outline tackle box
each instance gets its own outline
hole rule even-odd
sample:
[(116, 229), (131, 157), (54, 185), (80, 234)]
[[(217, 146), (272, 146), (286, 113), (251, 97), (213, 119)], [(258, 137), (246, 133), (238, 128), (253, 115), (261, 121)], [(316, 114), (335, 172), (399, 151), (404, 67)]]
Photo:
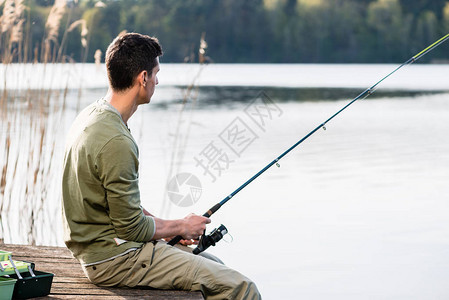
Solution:
[(9, 260), (9, 256), (13, 255), (12, 254), (11, 252), (0, 250), (0, 261), (5, 261)]
[(13, 296), (14, 299), (26, 299), (30, 298), (47, 296), (50, 292), (53, 279), (54, 275), (50, 273), (34, 270), (33, 273), (28, 272), (20, 273), (22, 278), (18, 278), (17, 274), (10, 275), (10, 277), (17, 280), (15, 286)]
[(17, 280), (13, 278), (1, 277), (0, 278), (0, 300), (11, 300), (15, 286), (15, 284)]
[(10, 300), (11, 296), (15, 299), (25, 299), (45, 296), (50, 293), (52, 283), (54, 275), (51, 273), (36, 271), (34, 263), (12, 260), (10, 252), (2, 251), (0, 249), (0, 300)]

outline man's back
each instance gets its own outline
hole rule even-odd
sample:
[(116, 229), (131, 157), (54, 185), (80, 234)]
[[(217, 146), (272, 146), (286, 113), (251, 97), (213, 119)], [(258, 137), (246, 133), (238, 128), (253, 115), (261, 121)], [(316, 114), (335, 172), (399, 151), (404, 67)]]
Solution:
[[(108, 104), (104, 100), (100, 100), (83, 110), (75, 121), (70, 131), (67, 143), (64, 167), (63, 196), (65, 217), (65, 241), (68, 247), (81, 262), (86, 264), (103, 260), (122, 253), (130, 248), (140, 247), (142, 243), (132, 242), (123, 243), (123, 240), (138, 241), (149, 241), (154, 233), (154, 223), (151, 218), (145, 217), (140, 208), (140, 198), (138, 184), (138, 148), (126, 126), (121, 119), (120, 115)], [(142, 225), (135, 227), (137, 231), (133, 234), (128, 233), (129, 229), (137, 223)], [(127, 221), (121, 220), (126, 215)]]

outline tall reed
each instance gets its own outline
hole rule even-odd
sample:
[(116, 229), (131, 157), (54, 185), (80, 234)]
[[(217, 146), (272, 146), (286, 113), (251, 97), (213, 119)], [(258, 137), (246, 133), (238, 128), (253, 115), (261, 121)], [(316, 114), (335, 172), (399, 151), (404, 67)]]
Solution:
[[(55, 0), (54, 4), (47, 19), (46, 24), (47, 35), (45, 39), (44, 48), (44, 57), (43, 59), (44, 63), (49, 62), (51, 57), (55, 59), (57, 58), (56, 52), (55, 52), (58, 47), (60, 47), (58, 40), (59, 30), (61, 23), (62, 18), (66, 12), (67, 0)], [(52, 47), (52, 42), (55, 45)], [(53, 52), (52, 53), (52, 48), (53, 48)]]
[[(185, 149), (187, 148), (192, 122), (192, 114), (198, 98), (198, 82), (204, 69), (211, 60), (210, 57), (206, 56), (207, 43), (205, 40), (205, 33), (202, 33), (198, 50), (198, 60), (199, 68), (197, 72), (193, 77), (191, 82), (183, 91), (183, 100), (178, 115), (175, 132), (173, 136), (173, 143), (171, 147), (170, 161), (166, 181), (166, 185), (168, 188), (169, 183), (175, 175), (179, 173), (184, 161)], [(164, 193), (161, 211), (161, 216), (166, 218), (170, 216), (172, 204), (168, 199), (168, 193)], [(190, 63), (195, 63), (195, 55), (193, 51), (183, 61)], [(189, 113), (187, 117), (187, 121), (184, 120), (186, 112)]]
[[(51, 84), (59, 79), (57, 71), (69, 60), (64, 54), (64, 46), (67, 41), (67, 33), (80, 28), (82, 46), (86, 49), (88, 29), (85, 20), (71, 21), (71, 11), (66, 0), (55, 0), (45, 24), (46, 29), (41, 45), (30, 49), (30, 36), (27, 32), (31, 22), (26, 0), (0, 0), (0, 7), (4, 5), (0, 19), (0, 60), (4, 75), (4, 82), (0, 83), (3, 87), (1, 95), (0, 108), (0, 236), (7, 243), (45, 244), (55, 245), (62, 240), (58, 235), (55, 224), (60, 224), (60, 186), (62, 155), (57, 149), (61, 148), (64, 142), (64, 120), (66, 113), (66, 103), (68, 95), (68, 85), (62, 90), (54, 89)], [(39, 88), (30, 88), (28, 83), (22, 80), (30, 69), (29, 65), (22, 64), (31, 58), (26, 54), (34, 52), (34, 62), (43, 65), (43, 69), (36, 64), (33, 75), (43, 80)], [(65, 28), (61, 21), (67, 16)], [(50, 82), (50, 86), (44, 86), (43, 81)], [(17, 82), (16, 86), (10, 87), (11, 82)], [(63, 38), (59, 37), (62, 30), (64, 33)]]

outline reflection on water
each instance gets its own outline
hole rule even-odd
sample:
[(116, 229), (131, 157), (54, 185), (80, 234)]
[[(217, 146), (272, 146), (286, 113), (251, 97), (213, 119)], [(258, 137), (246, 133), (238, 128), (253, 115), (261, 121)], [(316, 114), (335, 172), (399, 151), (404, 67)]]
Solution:
[[(224, 223), (234, 238), (232, 243), (221, 242), (210, 251), (221, 257), (225, 262), (255, 280), (266, 299), (441, 299), (449, 297), (447, 288), (449, 260), (449, 224), (447, 220), (449, 192), (449, 141), (447, 137), (449, 106), (449, 93), (415, 92), (376, 91), (378, 97), (356, 103), (327, 125), (327, 131), (320, 130), (280, 161), (280, 168), (272, 167), (227, 203), (213, 218), (212, 228)], [(183, 106), (185, 89), (161, 85), (149, 106), (139, 108), (129, 124), (140, 148), (140, 181), (143, 206), (154, 213), (171, 218), (181, 217), (191, 212), (202, 213), (225, 197), (277, 156), (346, 104), (362, 90), (351, 89), (216, 87), (202, 87), (191, 94), (196, 101)], [(31, 151), (40, 148), (40, 128), (46, 128), (42, 147), (55, 150), (32, 158), (36, 164), (39, 158), (48, 159), (51, 152), (52, 164), (45, 162), (37, 173), (40, 184), (52, 183), (43, 201), (41, 196), (33, 206), (35, 240), (39, 244), (62, 244), (58, 186), (65, 135), (79, 108), (103, 96), (106, 91), (105, 87), (84, 91), (80, 103), (76, 89), (58, 94), (59, 100), (44, 108), (45, 114), (30, 126), (31, 114), (26, 111), (26, 101), (8, 107), (10, 130), (2, 117), (0, 158), (6, 158), (6, 136), (10, 136), (12, 153), (9, 167), (19, 163), (15, 173), (8, 173), (7, 191), (24, 188), (23, 178), (31, 176), (26, 182), (33, 182), (36, 168), (26, 170)], [(202, 197), (193, 207), (181, 208), (167, 202), (165, 185), (171, 176), (181, 172), (194, 173), (202, 183)], [(19, 209), (31, 209), (25, 198), (4, 198), (2, 202), (2, 225), (6, 242), (19, 243), (28, 241), (29, 223)], [(254, 132), (254, 140), (238, 153), (232, 152), (223, 141), (223, 134), (237, 118)], [(262, 91), (280, 109), (270, 118), (265, 110), (266, 126), (260, 127), (245, 112)], [(212, 143), (220, 155), (227, 154), (228, 163), (214, 179), (196, 161)], [(48, 174), (48, 166), (55, 171)]]
[[(343, 88), (299, 88), (261, 87), (217, 86), (204, 86), (196, 88), (198, 93), (196, 99), (198, 103), (198, 108), (202, 108), (205, 106), (210, 106), (233, 105), (244, 102), (250, 102), (262, 91), (270, 97), (278, 102), (287, 102), (296, 101), (300, 102), (317, 101), (349, 100), (354, 98), (363, 91), (359, 89)], [(369, 100), (388, 97), (401, 98), (405, 98), (414, 97), (426, 94), (446, 93), (443, 91), (424, 91), (390, 90), (384, 90), (380, 89), (371, 95)], [(171, 97), (170, 100), (175, 103), (181, 103), (185, 100), (185, 96), (177, 90), (178, 97)], [(157, 93), (170, 93), (173, 95), (173, 88), (161, 87)], [(162, 102), (158, 102), (154, 105), (165, 107), (170, 103)]]

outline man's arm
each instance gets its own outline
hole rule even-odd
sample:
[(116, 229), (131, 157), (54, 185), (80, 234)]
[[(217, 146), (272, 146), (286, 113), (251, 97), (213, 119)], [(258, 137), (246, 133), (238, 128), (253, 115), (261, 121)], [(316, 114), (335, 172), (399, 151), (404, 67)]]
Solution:
[(97, 155), (96, 164), (100, 179), (106, 190), (109, 209), (109, 216), (119, 238), (130, 241), (135, 241), (144, 242), (180, 235), (189, 240), (198, 238), (203, 232), (207, 223), (211, 223), (209, 219), (204, 217), (191, 214), (182, 219), (174, 220), (164, 220), (153, 216), (140, 205), (140, 196), (138, 182), (138, 164), (137, 147), (131, 139), (122, 136), (118, 136), (109, 141), (103, 148), (102, 152)]
[(95, 169), (98, 175), (98, 178), (106, 192), (107, 211), (110, 219), (110, 223), (113, 227), (118, 238), (128, 241), (147, 242), (153, 239), (155, 231), (155, 220), (151, 217), (145, 216), (141, 208), (140, 201), (138, 170), (138, 151), (137, 146), (130, 136), (118, 135), (111, 139), (102, 147), (100, 152), (94, 157), (95, 161)]
[(142, 207), (143, 213), (148, 216), (152, 217), (155, 221), (156, 229), (153, 239), (155, 240), (163, 238), (172, 237), (179, 235), (188, 240), (193, 239), (197, 239), (202, 234), (205, 229), (207, 224), (211, 222), (209, 218), (192, 214), (189, 215), (182, 219), (174, 220), (166, 220), (158, 218), (151, 214), (146, 209)]

